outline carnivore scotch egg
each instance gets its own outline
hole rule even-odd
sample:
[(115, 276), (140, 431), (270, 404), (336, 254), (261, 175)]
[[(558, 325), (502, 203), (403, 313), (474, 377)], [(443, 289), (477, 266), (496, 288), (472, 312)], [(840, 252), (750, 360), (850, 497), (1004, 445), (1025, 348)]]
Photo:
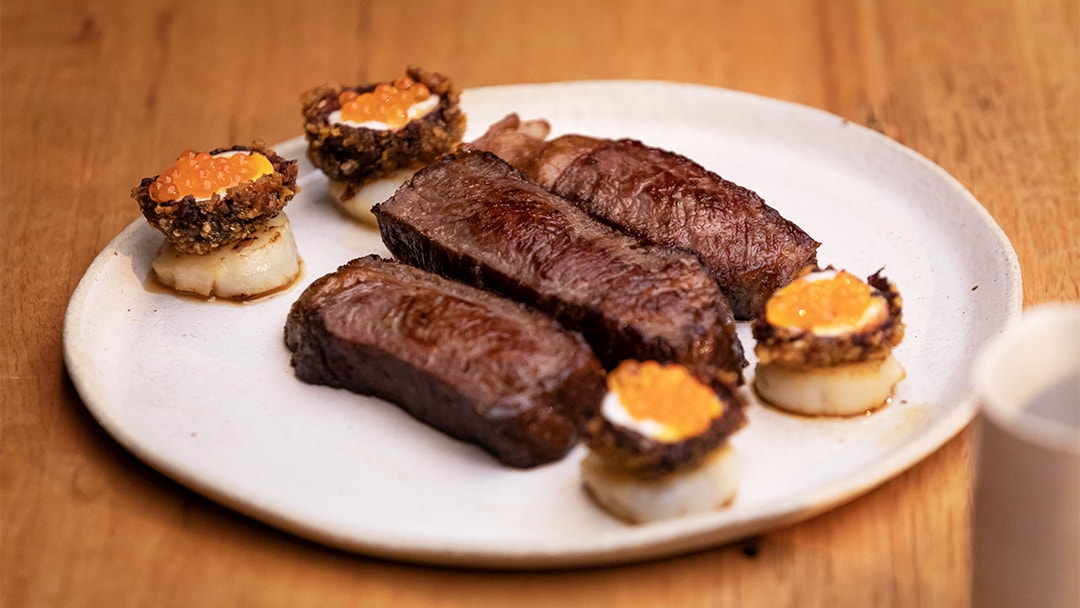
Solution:
[(863, 281), (848, 271), (830, 269), (805, 274), (774, 293), (766, 304), (766, 311), (752, 323), (758, 360), (753, 387), (765, 401), (784, 410), (805, 415), (851, 416), (867, 413), (887, 404), (897, 384), (906, 373), (891, 351), (903, 339), (902, 302), (896, 287), (878, 272)]
[(299, 275), (299, 256), (289, 223), (282, 209), (298, 191), (296, 162), (282, 158), (257, 142), (252, 146), (235, 146), (206, 152), (184, 151), (174, 165), (158, 176), (144, 178), (132, 193), (147, 221), (166, 236), (152, 266), (160, 282), (178, 291), (209, 297), (249, 299), (286, 286)]
[(744, 402), (734, 390), (718, 380), (703, 381), (683, 365), (625, 361), (607, 376), (608, 391), (597, 413), (586, 422), (586, 440), (589, 450), (581, 465), (583, 485), (595, 502), (610, 513), (632, 523), (646, 522), (716, 509), (730, 503), (737, 489), (737, 460), (727, 438), (744, 424)]
[(370, 209), (374, 204), (384, 201), (416, 170), (457, 147), (461, 142), (466, 126), (465, 116), (459, 106), (460, 90), (442, 75), (410, 67), (403, 76), (391, 81), (352, 87), (323, 85), (307, 92), (301, 97), (309, 159), (330, 179), (330, 190), (339, 208), (349, 216), (372, 225), (378, 224)]

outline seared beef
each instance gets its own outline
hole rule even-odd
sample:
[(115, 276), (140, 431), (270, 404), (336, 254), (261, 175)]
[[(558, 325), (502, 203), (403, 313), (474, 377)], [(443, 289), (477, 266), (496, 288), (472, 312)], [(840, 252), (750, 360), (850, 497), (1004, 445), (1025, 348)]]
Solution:
[(610, 369), (624, 359), (653, 360), (705, 366), (730, 382), (740, 382), (744, 359), (729, 307), (715, 280), (694, 255), (646, 244), (601, 224), (569, 202), (528, 181), (510, 165), (488, 152), (471, 151), (448, 155), (419, 171), (388, 200), (373, 207), (384, 243), (398, 259), (510, 297), (551, 314), (569, 328), (582, 332), (602, 362)]
[(511, 301), (392, 260), (370, 256), (353, 261), (314, 282), (293, 305), (285, 325), (285, 338), (297, 376), (306, 382), (343, 388), (395, 402), (413, 416), (458, 439), (478, 444), (504, 463), (516, 467), (531, 467), (561, 458), (576, 442), (585, 419), (596, 411), (605, 390), (603, 370), (584, 340), (547, 316)]
[(549, 130), (546, 121), (521, 121), (512, 114), (492, 126), (472, 147), (492, 151), (524, 172), (527, 178), (556, 194), (572, 200), (584, 210), (615, 227), (648, 242), (696, 253), (716, 277), (738, 319), (750, 319), (760, 314), (770, 293), (790, 282), (804, 267), (816, 264), (817, 242), (767, 204), (755, 193), (723, 178), (685, 157), (632, 140), (603, 140), (572, 134), (544, 142)]

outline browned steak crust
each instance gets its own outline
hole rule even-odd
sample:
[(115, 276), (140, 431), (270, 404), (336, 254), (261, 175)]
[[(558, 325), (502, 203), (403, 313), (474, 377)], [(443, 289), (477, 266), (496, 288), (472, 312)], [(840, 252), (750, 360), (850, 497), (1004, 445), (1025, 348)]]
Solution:
[(460, 143), (466, 127), (466, 118), (459, 106), (460, 90), (445, 76), (411, 67), (405, 73), (415, 81), (422, 83), (440, 99), (436, 107), (421, 118), (409, 122), (399, 130), (383, 131), (329, 123), (328, 116), (341, 108), (338, 95), (349, 90), (362, 94), (374, 90), (378, 83), (355, 87), (324, 85), (306, 92), (301, 97), (308, 156), (313, 164), (333, 180), (347, 182), (344, 198), (351, 198), (365, 182), (393, 173), (400, 169), (417, 168), (452, 150)]
[(717, 277), (737, 318), (748, 319), (760, 314), (769, 295), (778, 288), (789, 283), (801, 269), (816, 262), (817, 243), (797, 226), (784, 218), (752, 191), (720, 177), (681, 155), (645, 145), (635, 140), (623, 139), (596, 146), (576, 158), (551, 187), (552, 191), (575, 201), (588, 212), (647, 241), (697, 253)]
[(514, 114), (494, 124), (484, 136), (469, 145), (497, 153), (543, 187), (578, 204), (583, 210), (611, 225), (648, 242), (696, 253), (715, 275), (737, 319), (750, 319), (758, 315), (772, 292), (791, 281), (804, 267), (814, 265), (819, 243), (764, 202), (755, 192), (724, 179), (686, 157), (629, 139), (607, 140), (569, 134), (546, 142), (547, 126), (545, 121), (520, 121)]
[(297, 376), (306, 382), (329, 385), (392, 401), (415, 417), (456, 438), (478, 444), (507, 465), (530, 468), (560, 458), (576, 443), (583, 421), (595, 411), (605, 390), (603, 370), (584, 340), (546, 316), (517, 303), (395, 261), (369, 256), (354, 260), (314, 282), (293, 305), (286, 321), (285, 338)]
[(132, 190), (131, 195), (138, 203), (143, 214), (150, 224), (161, 231), (169, 242), (178, 250), (186, 253), (205, 254), (248, 237), (281, 211), (287, 203), (300, 189), (296, 182), (298, 171), (296, 161), (280, 157), (272, 150), (257, 142), (251, 146), (236, 146), (214, 149), (210, 154), (239, 150), (260, 153), (267, 157), (274, 169), (272, 173), (230, 188), (224, 195), (215, 194), (203, 201), (189, 195), (175, 201), (159, 202), (150, 199), (149, 188), (159, 176), (143, 178), (140, 185)]
[(569, 328), (583, 333), (602, 362), (611, 369), (624, 359), (653, 360), (703, 366), (733, 382), (741, 382), (744, 359), (731, 312), (715, 280), (694, 255), (649, 245), (599, 223), (567, 201), (524, 179), (518, 171), (489, 152), (467, 151), (448, 155), (421, 170), (387, 201), (373, 207), (384, 243), (398, 259), (519, 300), (552, 315)]

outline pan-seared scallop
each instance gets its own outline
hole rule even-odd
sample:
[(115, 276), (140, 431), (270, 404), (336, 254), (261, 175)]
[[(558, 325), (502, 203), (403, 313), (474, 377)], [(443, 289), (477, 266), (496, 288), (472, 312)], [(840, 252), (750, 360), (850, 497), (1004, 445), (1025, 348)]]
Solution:
[(731, 388), (718, 381), (705, 382), (680, 364), (663, 364), (653, 361), (624, 361), (607, 376), (608, 391), (601, 404), (600, 410), (586, 425), (589, 451), (582, 463), (582, 482), (590, 496), (604, 509), (625, 520), (636, 523), (686, 515), (723, 507), (733, 499), (738, 485), (738, 469), (735, 453), (727, 440), (743, 423), (743, 402)]
[(864, 281), (846, 271), (827, 270), (808, 273), (776, 291), (768, 301), (765, 312), (753, 324), (758, 362), (753, 385), (759, 396), (770, 404), (785, 410), (806, 415), (851, 416), (878, 409), (889, 401), (896, 385), (905, 377), (905, 371), (891, 352), (903, 337), (900, 296), (895, 287), (878, 273)]
[(288, 219), (281, 210), (298, 190), (296, 163), (278, 156), (271, 150), (258, 145), (252, 147), (236, 146), (207, 152), (185, 151), (174, 165), (160, 175), (145, 179), (132, 193), (149, 222), (166, 236), (153, 265), (157, 280), (179, 291), (209, 297), (248, 299), (279, 289), (291, 283), (299, 274), (299, 257)]
[(370, 210), (373, 205), (385, 200), (418, 169), (459, 146), (465, 130), (465, 116), (458, 105), (460, 90), (441, 74), (409, 68), (404, 75), (391, 81), (355, 86), (323, 85), (306, 92), (301, 98), (309, 158), (329, 179), (330, 191), (338, 208), (349, 217), (374, 226), (378, 224)]

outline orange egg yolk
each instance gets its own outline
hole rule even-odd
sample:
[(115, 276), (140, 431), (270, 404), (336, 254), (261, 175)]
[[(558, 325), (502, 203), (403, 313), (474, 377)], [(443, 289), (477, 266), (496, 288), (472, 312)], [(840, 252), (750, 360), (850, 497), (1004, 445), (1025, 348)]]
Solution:
[(360, 94), (355, 91), (345, 91), (338, 96), (341, 107), (341, 120), (360, 123), (372, 121), (385, 123), (395, 127), (403, 126), (409, 121), (408, 110), (413, 104), (426, 100), (431, 96), (426, 86), (407, 77), (400, 77), (392, 83), (379, 83), (372, 92)]
[(213, 194), (223, 192), (229, 188), (273, 172), (274, 168), (267, 157), (261, 154), (240, 152), (229, 155), (213, 155), (204, 152), (198, 153), (193, 150), (186, 150), (172, 167), (159, 176), (150, 186), (149, 193), (151, 199), (157, 202), (165, 202), (177, 200), (189, 195), (199, 199), (210, 198)]
[(816, 279), (799, 279), (777, 291), (766, 304), (766, 320), (773, 325), (806, 330), (839, 327), (855, 328), (859, 326), (870, 308), (874, 305), (873, 290), (869, 285), (846, 271), (839, 271), (832, 277)]
[(629, 416), (639, 421), (651, 420), (660, 425), (663, 429), (658, 439), (669, 441), (679, 440), (704, 433), (723, 410), (722, 404), (714, 392), (695, 378), (684, 366), (675, 364), (663, 365), (654, 361), (639, 362), (633, 361), (623, 361), (607, 378), (608, 389), (617, 395), (622, 406)]

